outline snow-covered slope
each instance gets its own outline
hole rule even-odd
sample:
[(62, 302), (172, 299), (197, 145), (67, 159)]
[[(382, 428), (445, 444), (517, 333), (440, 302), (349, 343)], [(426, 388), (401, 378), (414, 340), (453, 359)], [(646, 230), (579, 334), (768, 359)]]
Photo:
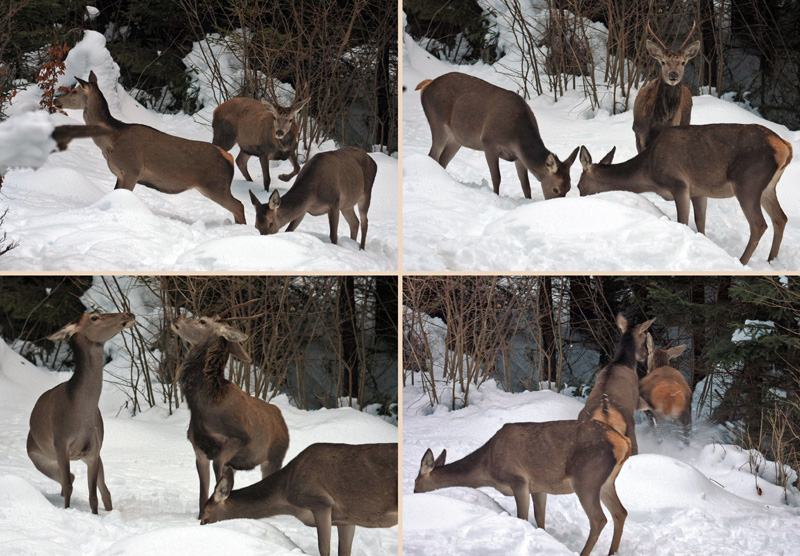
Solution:
[[(76, 475), (71, 509), (64, 510), (59, 485), (36, 470), (25, 452), (29, 413), (41, 393), (70, 377), (68, 373), (57, 374), (33, 366), (0, 341), (0, 553), (10, 555), (208, 555), (318, 554), (316, 530), (287, 515), (263, 520), (232, 520), (201, 527), (197, 518), (198, 481), (192, 448), (185, 436), (190, 413), (183, 407), (170, 416), (162, 407), (154, 407), (131, 419), (124, 408), (125, 395), (107, 382), (99, 403), (105, 424), (105, 440), (101, 453), (114, 510), (93, 515), (89, 512), (86, 465), (79, 461), (71, 463), (71, 471)], [(284, 395), (273, 401), (281, 410), (291, 433), (286, 463), (313, 442), (369, 443), (398, 441), (398, 429), (381, 419), (349, 408), (303, 412), (290, 404)], [(359, 556), (396, 555), (398, 528), (372, 529), (357, 527), (352, 553)], [(260, 480), (259, 470), (236, 473), (237, 489)], [(338, 536), (334, 527), (332, 546), (335, 554)]]
[[(403, 389), (403, 551), (405, 555), (568, 555), (581, 551), (589, 532), (588, 520), (575, 495), (547, 496), (546, 530), (536, 529), (532, 511), (527, 522), (517, 518), (514, 499), (490, 488), (448, 488), (422, 494), (412, 493), (424, 451), (430, 447), (436, 456), (446, 447), (448, 462), (456, 461), (481, 446), (505, 423), (575, 419), (583, 404), (573, 398), (548, 391), (513, 393), (502, 392), (491, 379), (477, 390), (470, 391), (470, 406), (453, 412), (441, 404), (431, 408), (426, 395), (415, 385)], [(758, 556), (795, 554), (800, 543), (800, 501), (794, 493), (786, 505), (781, 488), (749, 473), (748, 455), (735, 447), (711, 440), (719, 431), (699, 423), (687, 448), (679, 440), (667, 438), (661, 444), (645, 424), (636, 428), (641, 453), (628, 459), (616, 481), (617, 492), (628, 513), (619, 552), (619, 556), (695, 554), (726, 556), (730, 554)], [(610, 545), (613, 528), (609, 512), (605, 510), (608, 521), (592, 553), (605, 555)]]
[[(566, 198), (544, 201), (539, 183), (531, 177), (532, 200), (524, 199), (513, 163), (500, 161), (501, 178), (500, 197), (494, 195), (484, 153), (462, 148), (445, 171), (427, 155), (431, 145), (430, 130), (421, 106), (419, 92), (414, 90), (420, 81), (458, 70), (515, 91), (519, 88), (504, 72), (502, 60), (496, 64), (454, 65), (434, 58), (405, 34), (403, 46), (403, 263), (405, 270), (558, 271), (687, 271), (798, 270), (800, 265), (800, 162), (796, 155), (777, 186), (778, 198), (789, 219), (778, 258), (769, 265), (766, 260), (772, 239), (771, 222), (747, 268), (738, 262), (749, 236), (749, 227), (736, 198), (708, 200), (706, 236), (697, 233), (692, 218), (689, 227), (677, 223), (675, 204), (656, 195), (612, 192), (581, 198), (577, 189), (582, 166), (576, 160), (571, 169), (572, 188)], [(625, 161), (636, 154), (631, 111), (611, 116), (605, 109), (591, 110), (581, 91), (569, 91), (555, 103), (551, 94), (530, 99), (545, 145), (563, 160), (577, 147), (585, 144), (596, 162), (616, 145), (615, 162)], [(768, 121), (732, 103), (707, 95), (693, 98), (692, 123), (758, 123), (774, 130), (800, 153), (800, 134)]]
[[(244, 204), (247, 226), (234, 224), (231, 213), (193, 190), (169, 196), (139, 184), (133, 192), (112, 190), (116, 181), (99, 149), (90, 139), (74, 140), (66, 151), (52, 154), (40, 170), (22, 169), (8, 171), (0, 194), (0, 213), (9, 209), (3, 225), (9, 240), (20, 244), (0, 259), (0, 271), (74, 270), (116, 271), (137, 270), (216, 271), (246, 270), (371, 271), (397, 269), (398, 222), (397, 159), (378, 153), (370, 154), (379, 166), (369, 213), (369, 230), (365, 251), (359, 251), (358, 243), (350, 240), (346, 222), (340, 218), (338, 246), (330, 244), (327, 216), (306, 217), (296, 232), (261, 237), (254, 226), (254, 212), (247, 190), (263, 195), (262, 176), (257, 160), (252, 159), (249, 168), (255, 182), (247, 182), (236, 168), (231, 192)], [(88, 30), (83, 39), (70, 52), (59, 85), (73, 86), (75, 76), (86, 78), (94, 70), (113, 115), (125, 122), (146, 124), (170, 134), (194, 140), (211, 141), (211, 104), (193, 116), (160, 114), (140, 106), (119, 84), (119, 68), (106, 48), (103, 36)], [(11, 114), (35, 110), (39, 100), (38, 88), (30, 87), (16, 96)], [(284, 183), (276, 177), (291, 170), (289, 161), (273, 162), (271, 186), (284, 194), (294, 182)], [(83, 124), (82, 111), (69, 111), (69, 116), (50, 115), (51, 124)], [(313, 152), (336, 149), (331, 140), (311, 148)]]

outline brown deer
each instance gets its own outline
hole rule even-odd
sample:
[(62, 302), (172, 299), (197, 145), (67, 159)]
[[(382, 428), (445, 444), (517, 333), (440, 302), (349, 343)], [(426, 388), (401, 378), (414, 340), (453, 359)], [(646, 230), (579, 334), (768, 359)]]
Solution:
[(76, 138), (81, 138), (113, 135), (114, 131), (110, 128), (103, 125), (62, 125), (56, 127), (50, 136), (56, 141), (59, 152), (65, 150), (70, 142)]
[(632, 455), (638, 455), (638, 445), (636, 440), (634, 414), (639, 404), (638, 378), (636, 369), (637, 361), (643, 361), (647, 358), (646, 338), (645, 333), (654, 321), (654, 318), (632, 327), (628, 326), (627, 320), (620, 312), (615, 319), (622, 334), (611, 362), (598, 373), (594, 386), (586, 401), (577, 419), (583, 421), (593, 419), (604, 423), (631, 440)]
[(576, 494), (590, 521), (590, 533), (580, 556), (589, 556), (607, 520), (601, 506), (601, 501), (610, 510), (614, 524), (614, 531), (609, 554), (614, 554), (618, 549), (627, 513), (616, 493), (615, 480), (623, 464), (631, 454), (631, 444), (629, 440), (610, 427), (598, 421), (582, 421), (569, 421), (506, 424), (485, 444), (474, 452), (451, 464), (445, 464), (446, 454), (444, 449), (435, 462), (430, 448), (425, 452), (413, 492), (420, 493), (453, 486), (480, 487), (493, 487), (506, 496), (514, 495), (519, 518), (527, 521), (531, 496), (533, 500), (535, 521), (538, 527), (544, 529), (547, 494)]
[(428, 154), (445, 169), (462, 146), (484, 152), (489, 167), (495, 194), (499, 195), (500, 179), (499, 159), (515, 162), (525, 199), (531, 199), (528, 171), (540, 182), (545, 199), (565, 196), (570, 188), (570, 168), (578, 152), (577, 147), (563, 163), (543, 145), (535, 117), (530, 107), (520, 95), (463, 73), (453, 72), (418, 84), (415, 90), (421, 90), (421, 102), (432, 132), (432, 146)]
[(347, 147), (334, 151), (318, 153), (304, 165), (291, 189), (282, 198), (277, 190), (272, 193), (267, 204), (261, 203), (251, 190), (250, 197), (256, 212), (256, 227), (263, 236), (276, 233), (288, 222), (287, 232), (294, 231), (307, 213), (316, 216), (328, 213), (331, 243), (338, 244), (339, 211), (343, 215), (349, 226), (351, 239), (356, 241), (359, 225), (353, 206), (358, 205), (361, 228), (360, 250), (364, 250), (368, 225), (367, 213), (370, 205), (372, 188), (377, 172), (377, 164), (364, 150), (354, 147)]
[(684, 441), (688, 444), (692, 424), (691, 409), (692, 391), (682, 374), (676, 369), (669, 366), (669, 360), (678, 357), (683, 353), (687, 346), (683, 344), (667, 349), (655, 349), (652, 337), (648, 332), (646, 342), (648, 353), (648, 374), (639, 380), (639, 390), (640, 400), (639, 409), (645, 411), (652, 426), (655, 427), (664, 420), (677, 421), (682, 425), (684, 433)]
[(213, 132), (213, 143), (228, 152), (237, 143), (241, 150), (235, 162), (247, 181), (253, 181), (247, 169), (247, 163), (251, 156), (259, 156), (263, 177), (264, 189), (268, 192), (270, 183), (269, 160), (290, 160), (293, 165), (293, 172), (278, 176), (283, 181), (288, 181), (300, 171), (297, 156), (297, 148), (299, 136), (299, 128), (294, 119), (296, 115), (309, 101), (310, 97), (300, 100), (303, 95), (298, 95), (289, 107), (283, 107), (279, 104), (270, 82), (269, 85), (272, 100), (263, 99), (259, 101), (251, 98), (235, 98), (221, 104), (214, 110), (212, 122)]
[(647, 51), (662, 65), (659, 77), (645, 85), (637, 96), (634, 105), (634, 115), (633, 130), (636, 136), (637, 151), (642, 152), (663, 128), (671, 126), (685, 126), (691, 124), (692, 94), (682, 83), (686, 63), (699, 53), (701, 45), (699, 39), (684, 49), (696, 27), (696, 21), (687, 37), (677, 50), (668, 49), (654, 33), (648, 24), (647, 28), (659, 44), (648, 39), (645, 44)]
[(104, 480), (104, 468), (100, 456), (104, 435), (103, 421), (98, 405), (103, 383), (104, 343), (123, 330), (134, 325), (136, 317), (129, 313), (112, 313), (108, 314), (83, 314), (47, 338), (53, 341), (70, 340), (75, 364), (74, 374), (69, 380), (43, 393), (36, 402), (30, 417), (30, 429), (27, 441), (27, 453), (38, 470), (60, 484), (65, 508), (69, 508), (73, 488), (74, 474), (70, 472), (70, 460), (83, 460), (88, 469), (89, 503), (93, 515), (98, 513), (97, 487), (99, 487), (104, 507), (108, 511), (112, 510), (111, 496)]
[(240, 344), (248, 337), (218, 317), (178, 318), (172, 322), (171, 329), (193, 346), (178, 370), (178, 378), (191, 413), (187, 436), (195, 451), (196, 465), (200, 483), (199, 509), (201, 513), (208, 498), (210, 476), (209, 465), (212, 460), (216, 479), (220, 479), (225, 469), (230, 468), (230, 482), (233, 483), (233, 470), (248, 470), (260, 465), (263, 479), (281, 468), (289, 443), (289, 433), (281, 413), (277, 407), (247, 394), (235, 384), (225, 378), (224, 373), (230, 355), (245, 361), (251, 360)]
[(226, 473), (217, 484), (213, 495), (202, 511), (201, 525), (236, 518), (260, 519), (279, 515), (292, 515), (306, 525), (317, 529), (320, 556), (330, 556), (331, 526), (337, 526), (339, 534), (338, 556), (350, 556), (356, 526), (375, 528), (391, 527), (398, 523), (398, 468), (396, 443), (356, 445), (320, 443), (309, 446), (288, 463), (283, 469), (248, 487), (233, 491), (230, 474)]
[(690, 202), (693, 207), (697, 231), (704, 234), (707, 198), (737, 198), (750, 227), (749, 241), (740, 259), (741, 264), (746, 265), (767, 228), (761, 209), (763, 207), (772, 220), (774, 234), (768, 262), (777, 257), (787, 219), (779, 204), (775, 188), (792, 157), (792, 146), (768, 129), (758, 124), (712, 124), (705, 125), (665, 128), (646, 150), (626, 162), (611, 165), (615, 148), (597, 164), (593, 164), (588, 150), (582, 146), (580, 158), (583, 170), (578, 186), (581, 196), (607, 191), (655, 192), (665, 199), (675, 201), (678, 222), (688, 225)]
[(107, 102), (98, 86), (96, 76), (92, 70), (88, 82), (76, 77), (79, 85), (55, 100), (54, 105), (59, 108), (84, 110), (84, 121), (90, 125), (103, 125), (114, 131), (109, 135), (92, 134), (92, 139), (101, 150), (110, 170), (117, 178), (115, 189), (123, 188), (132, 191), (137, 182), (166, 194), (175, 194), (194, 189), (232, 213), (237, 224), (245, 224), (244, 207), (231, 193), (230, 187), (233, 176), (233, 157), (220, 148), (205, 142), (195, 141), (169, 135), (146, 125), (124, 123), (112, 117)]

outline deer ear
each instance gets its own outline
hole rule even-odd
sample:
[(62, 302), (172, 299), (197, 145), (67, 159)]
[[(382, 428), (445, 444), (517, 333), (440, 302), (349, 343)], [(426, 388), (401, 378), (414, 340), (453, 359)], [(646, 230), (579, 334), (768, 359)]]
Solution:
[(265, 109), (272, 113), (274, 115), (273, 116), (277, 117), (277, 110), (276, 108), (271, 102), (264, 98), (263, 99), (262, 97), (261, 102)]
[(231, 350), (231, 355), (239, 360), (247, 362), (251, 361), (251, 358), (241, 345), (241, 344), (237, 342), (233, 342), (230, 344)]
[(570, 168), (574, 162), (577, 156), (580, 149), (579, 147), (576, 147), (566, 160), (562, 163), (566, 168)]
[(687, 347), (687, 344), (680, 344), (682, 345), (675, 346), (667, 350), (669, 359), (673, 359), (679, 357), (684, 352)]
[(618, 313), (616, 317), (616, 322), (621, 332), (623, 333), (627, 332), (628, 324), (627, 320), (622, 313)]
[(92, 70), (89, 75), (89, 82), (97, 84), (97, 78), (94, 72)]
[(252, 205), (257, 209), (262, 205), (262, 204), (253, 192), (254, 191), (250, 190), (249, 193)]
[(652, 57), (660, 61), (663, 57), (664, 53), (660, 46), (651, 40), (647, 38), (645, 45), (648, 52)]
[(592, 164), (592, 159), (590, 154), (588, 150), (585, 146), (580, 146), (580, 161), (584, 171), (588, 171)]
[(555, 174), (558, 170), (558, 161), (553, 153), (549, 153), (546, 159), (545, 164), (546, 168), (551, 174)]
[(434, 467), (439, 467), (445, 465), (446, 459), (446, 449), (443, 449), (443, 450), (440, 455), (436, 459), (434, 463)]
[(615, 154), (616, 147), (614, 146), (611, 151), (600, 160), (598, 164), (611, 164), (612, 161)]
[(76, 81), (78, 82), (81, 87), (84, 87), (88, 85), (87, 81), (85, 81), (75, 76)]
[(292, 119), (307, 103), (311, 100), (310, 96), (302, 101), (298, 104), (294, 105), (292, 109)]
[(246, 334), (226, 324), (220, 325), (220, 336), (232, 342), (240, 342), (245, 341), (248, 337)]
[(276, 189), (270, 196), (269, 201), (269, 208), (273, 210), (277, 209), (281, 205), (281, 200), (280, 195)]
[(213, 500), (217, 503), (220, 503), (224, 501), (229, 497), (231, 490), (231, 484), (230, 475), (227, 473), (225, 473), (216, 485), (213, 496)]
[(655, 317), (645, 322), (638, 325), (637, 328), (638, 333), (642, 333), (646, 331), (652, 324), (656, 319)]
[(60, 329), (46, 338), (52, 341), (65, 341), (70, 339), (78, 330), (78, 324), (80, 319), (75, 319), (75, 320), (66, 325)]
[(688, 61), (693, 58), (699, 53), (701, 46), (701, 41), (697, 40), (686, 48), (683, 53), (685, 60)]
[(432, 451), (429, 449), (427, 449), (421, 461), (419, 475), (426, 475), (430, 473), (434, 468), (435, 464)]

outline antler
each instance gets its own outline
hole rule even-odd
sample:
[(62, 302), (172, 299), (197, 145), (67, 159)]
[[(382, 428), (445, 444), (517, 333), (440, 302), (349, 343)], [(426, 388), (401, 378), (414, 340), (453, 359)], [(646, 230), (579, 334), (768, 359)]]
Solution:
[(693, 23), (693, 26), (686, 38), (678, 50), (683, 50), (684, 47), (691, 37), (696, 27), (696, 19)]
[(308, 101), (302, 99), (307, 99), (308, 87), (309, 87), (307, 82), (302, 91), (298, 93), (296, 93), (295, 98), (290, 108), (295, 108), (299, 104), (304, 104)]
[(649, 23), (648, 21), (647, 28), (648, 30), (659, 44), (660, 44), (662, 48), (665, 52), (669, 50), (660, 39), (659, 39), (651, 28)]
[(273, 103), (278, 106), (280, 106), (280, 103), (277, 96), (274, 91), (273, 87), (272, 86), (272, 78), (268, 78), (267, 81), (268, 90), (272, 98)]

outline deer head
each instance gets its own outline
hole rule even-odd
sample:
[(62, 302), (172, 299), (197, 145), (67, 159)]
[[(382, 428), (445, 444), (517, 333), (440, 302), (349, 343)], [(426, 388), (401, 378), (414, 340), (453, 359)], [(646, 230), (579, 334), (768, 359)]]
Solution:
[(659, 44), (648, 39), (645, 44), (646, 48), (652, 57), (656, 59), (661, 65), (661, 77), (664, 82), (672, 86), (678, 85), (682, 81), (684, 74), (685, 64), (699, 53), (701, 45), (701, 41), (697, 40), (684, 49), (686, 44), (697, 26), (695, 22), (687, 37), (678, 49), (674, 50), (667, 48), (664, 44), (655, 34), (648, 23), (648, 30)]
[(310, 101), (310, 96), (301, 101), (300, 98), (306, 94), (307, 86), (302, 93), (297, 95), (293, 103), (288, 107), (284, 107), (279, 104), (277, 97), (272, 87), (271, 80), (268, 80), (268, 87), (272, 99), (261, 98), (261, 102), (265, 109), (271, 113), (274, 119), (273, 128), (274, 137), (279, 140), (286, 136), (290, 131), (294, 122), (295, 115)]
[(79, 78), (75, 77), (78, 85), (62, 95), (56, 97), (53, 104), (60, 109), (72, 109), (85, 110), (87, 106), (89, 95), (92, 87), (98, 88), (97, 77), (91, 70), (88, 82)]

